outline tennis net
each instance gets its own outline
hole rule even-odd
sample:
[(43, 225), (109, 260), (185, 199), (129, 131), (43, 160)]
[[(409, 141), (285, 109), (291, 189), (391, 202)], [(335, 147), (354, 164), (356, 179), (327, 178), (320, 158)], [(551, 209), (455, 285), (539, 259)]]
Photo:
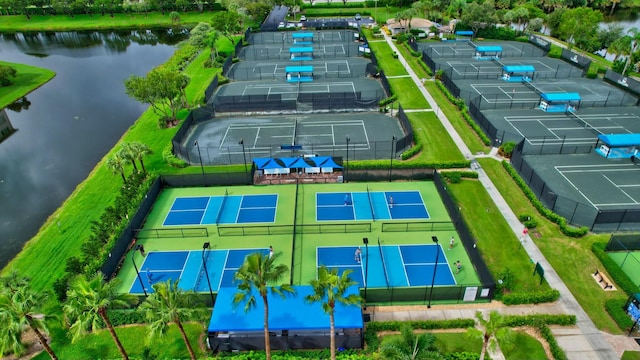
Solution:
[(477, 49), (477, 45), (470, 40), (468, 41), (469, 45), (470, 45), (475, 49)]
[(522, 82), (523, 84), (529, 88), (534, 91), (538, 94), (542, 94), (543, 92), (534, 85), (532, 84), (530, 80), (523, 79)]
[(369, 188), (367, 185), (367, 192), (370, 208), (373, 222), (374, 220), (375, 222), (375, 214), (373, 205), (373, 201), (371, 193)]
[(217, 214), (216, 219), (216, 225), (218, 225), (222, 214), (224, 209), (225, 204), (228, 197), (228, 191), (229, 190), (225, 189), (225, 193), (221, 203), (220, 208)]
[(502, 68), (504, 67), (504, 64), (499, 60), (498, 56), (492, 56), (491, 59), (491, 61), (495, 63)]
[(596, 132), (599, 134), (604, 134), (596, 128), (594, 127), (585, 120), (580, 117), (572, 111), (570, 110), (565, 111), (566, 115), (573, 119), (579, 123), (584, 126), (585, 129), (588, 129)]
[(389, 281), (387, 272), (386, 265), (384, 257), (383, 252), (381, 245), (380, 239), (378, 236), (378, 246), (382, 265), (385, 278), (385, 281), (387, 285), (387, 288), (389, 288)]

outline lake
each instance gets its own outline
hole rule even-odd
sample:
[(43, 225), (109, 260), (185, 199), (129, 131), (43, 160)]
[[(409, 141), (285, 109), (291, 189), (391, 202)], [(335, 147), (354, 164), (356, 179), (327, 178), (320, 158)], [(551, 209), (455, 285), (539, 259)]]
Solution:
[[(43, 223), (87, 176), (97, 163), (111, 148), (147, 107), (129, 98), (125, 93), (123, 81), (133, 74), (142, 76), (154, 67), (166, 61), (174, 52), (174, 43), (185, 36), (168, 34), (166, 30), (154, 31), (41, 33), (4, 35), (0, 36), (0, 60), (28, 64), (52, 70), (58, 73), (52, 80), (26, 97), (29, 104), (27, 109), (5, 110), (16, 132), (0, 143), (0, 268), (5, 266), (37, 232)], [(114, 181), (121, 181), (120, 176), (114, 176)]]

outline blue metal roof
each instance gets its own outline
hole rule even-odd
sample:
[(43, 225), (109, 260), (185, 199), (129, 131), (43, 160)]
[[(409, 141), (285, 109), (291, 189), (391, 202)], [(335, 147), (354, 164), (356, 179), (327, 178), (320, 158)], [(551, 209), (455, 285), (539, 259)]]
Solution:
[(290, 53), (312, 53), (313, 51), (313, 47), (291, 47), (289, 50)]
[(327, 167), (336, 168), (342, 168), (342, 166), (336, 164), (333, 159), (332, 157), (324, 156), (317, 156), (310, 159), (315, 163), (316, 167), (322, 167), (329, 168)]
[(542, 93), (540, 96), (546, 101), (580, 101), (581, 99), (579, 93), (571, 92), (573, 93), (564, 93), (559, 92), (555, 93)]
[(303, 32), (305, 33), (293, 33), (292, 35), (293, 39), (306, 38), (313, 38), (313, 33), (307, 32)]
[[(284, 299), (279, 296), (269, 292), (267, 296), (269, 307), (269, 328), (275, 331), (282, 330), (328, 330), (330, 326), (329, 316), (324, 312), (320, 303), (309, 303), (305, 301), (305, 296), (313, 294), (312, 286), (294, 286), (296, 296), (288, 296)], [(219, 290), (208, 328), (208, 332), (231, 331), (264, 331), (264, 304), (258, 293), (254, 291), (254, 295), (257, 299), (255, 308), (247, 312), (244, 311), (244, 304), (233, 304), (234, 296), (238, 291), (236, 287), (224, 287)], [(345, 306), (337, 301), (335, 309), (335, 328), (352, 329), (357, 328), (362, 330), (363, 326), (362, 312), (360, 306)], [(345, 295), (354, 294), (359, 294), (358, 286), (352, 286), (347, 290)]]
[(533, 66), (529, 65), (507, 65), (503, 67), (504, 72), (513, 73), (519, 72), (517, 73), (526, 72), (535, 72), (535, 68)]
[(261, 170), (266, 169), (282, 168), (282, 166), (277, 163), (274, 158), (254, 158), (253, 161), (256, 165), (257, 168)]
[(295, 72), (313, 72), (313, 66), (286, 66), (285, 69), (286, 73)]
[(458, 35), (469, 36), (473, 36), (474, 34), (474, 32), (472, 31), (466, 30), (468, 31), (456, 31), (455, 34)]
[(616, 147), (622, 147), (629, 146), (640, 145), (640, 134), (615, 134), (605, 135), (601, 134), (597, 137), (608, 145)]
[(500, 46), (477, 46), (476, 51), (481, 52), (500, 52), (502, 51), (502, 47)]

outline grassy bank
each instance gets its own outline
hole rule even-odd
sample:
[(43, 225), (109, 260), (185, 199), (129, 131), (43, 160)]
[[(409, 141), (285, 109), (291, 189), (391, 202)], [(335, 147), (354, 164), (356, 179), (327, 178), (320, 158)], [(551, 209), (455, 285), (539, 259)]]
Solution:
[(36, 89), (45, 84), (55, 76), (55, 72), (45, 69), (27, 65), (0, 61), (0, 65), (10, 66), (17, 70), (17, 75), (15, 79), (12, 79), (13, 85), (5, 87), (0, 87), (0, 109), (2, 109)]
[(29, 19), (23, 15), (0, 16), (0, 33), (11, 33), (29, 31), (67, 31), (90, 30), (133, 29), (158, 28), (163, 27), (195, 25), (200, 22), (210, 22), (213, 12), (179, 12), (181, 22), (173, 24), (171, 20), (168, 12), (163, 15), (160, 13), (136, 14), (114, 14), (113, 18), (109, 14), (103, 15), (96, 14), (92, 16), (88, 15), (74, 15), (73, 17), (65, 15), (47, 16), (37, 15), (33, 16)]

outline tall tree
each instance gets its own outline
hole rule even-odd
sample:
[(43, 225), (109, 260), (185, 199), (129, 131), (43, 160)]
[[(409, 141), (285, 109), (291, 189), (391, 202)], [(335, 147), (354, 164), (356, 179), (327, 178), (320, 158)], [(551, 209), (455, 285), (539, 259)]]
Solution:
[(144, 157), (153, 153), (152, 149), (147, 145), (143, 143), (139, 142), (131, 142), (130, 145), (130, 149), (134, 158), (138, 160), (141, 166), (144, 173), (146, 173), (146, 169), (144, 163)]
[(492, 4), (493, 3), (487, 1), (481, 4), (474, 2), (467, 4), (466, 8), (464, 9), (461, 17), (461, 21), (470, 26), (476, 34), (480, 28), (492, 26), (496, 21), (495, 13), (495, 9)]
[(186, 319), (191, 318), (197, 310), (198, 301), (197, 294), (192, 291), (183, 291), (178, 286), (178, 280), (168, 280), (167, 282), (157, 283), (153, 285), (153, 292), (139, 308), (145, 312), (147, 320), (151, 322), (149, 336), (152, 337), (157, 335), (164, 336), (170, 323), (174, 323), (178, 328), (189, 353), (191, 359), (195, 360), (196, 356), (187, 336), (182, 323)]
[(84, 275), (77, 276), (70, 282), (69, 289), (67, 293), (67, 300), (63, 307), (64, 312), (71, 323), (70, 332), (72, 336), (72, 341), (79, 339), (85, 332), (94, 330), (100, 328), (104, 322), (124, 360), (128, 360), (129, 358), (117, 335), (113, 326), (107, 314), (107, 310), (118, 308), (125, 308), (135, 304), (138, 299), (132, 295), (118, 292), (119, 280), (115, 279), (109, 282), (104, 281), (104, 276), (101, 272), (97, 272), (93, 277), (89, 278)]
[(589, 51), (599, 50), (599, 46), (597, 46), (597, 36), (599, 25), (603, 18), (601, 12), (584, 7), (583, 7), (568, 10), (562, 14), (561, 21), (558, 29), (561, 38), (569, 43), (569, 49), (574, 45), (584, 50)]
[(385, 339), (381, 345), (381, 353), (386, 359), (399, 360), (435, 360), (444, 358), (437, 350), (434, 345), (435, 341), (435, 335), (426, 333), (415, 334), (413, 330), (409, 324), (403, 324), (400, 330), (402, 334), (398, 337), (389, 337)]
[(125, 160), (130, 162), (131, 163), (133, 167), (135, 172), (137, 172), (138, 171), (137, 166), (135, 161), (136, 159), (136, 155), (135, 157), (134, 151), (130, 143), (124, 142), (123, 142), (119, 151), (117, 152), (118, 156)]
[(16, 69), (10, 66), (4, 65), (0, 65), (0, 86), (8, 86), (12, 84), (13, 84), (13, 79), (15, 79), (17, 75), (17, 73)]
[(126, 179), (124, 171), (125, 161), (118, 152), (107, 159), (106, 164), (107, 168), (112, 171), (113, 174), (120, 174), (125, 183)]
[(226, 37), (233, 43), (234, 41), (232, 35), (240, 32), (243, 28), (243, 20), (242, 15), (234, 11), (221, 11), (214, 14), (211, 20), (211, 24), (212, 28), (218, 31)]
[(479, 310), (476, 314), (476, 323), (479, 328), (473, 328), (468, 330), (470, 335), (474, 337), (481, 337), (483, 341), (483, 345), (480, 357), (480, 360), (484, 360), (486, 354), (488, 349), (493, 349), (497, 347), (496, 334), (500, 331), (507, 331), (503, 316), (496, 311), (490, 311), (488, 319), (485, 319)]
[(336, 360), (335, 329), (335, 308), (338, 303), (350, 306), (358, 306), (362, 300), (360, 296), (356, 294), (345, 294), (349, 288), (357, 283), (350, 278), (351, 270), (345, 270), (340, 276), (337, 269), (328, 270), (323, 264), (318, 270), (317, 279), (312, 280), (311, 283), (314, 293), (305, 297), (306, 301), (311, 303), (320, 302), (324, 312), (329, 315), (330, 321), (330, 333), (331, 359)]
[(49, 355), (51, 359), (57, 360), (58, 358), (48, 343), (45, 337), (48, 331), (45, 321), (45, 315), (41, 312), (48, 299), (49, 293), (34, 291), (29, 285), (29, 280), (19, 276), (15, 271), (0, 279), (0, 322), (3, 324), (0, 327), (0, 357), (9, 349), (17, 356), (21, 356), (24, 351), (24, 347), (22, 343), (22, 335), (28, 327), (36, 334), (36, 336)]
[(266, 360), (271, 360), (271, 354), (269, 332), (269, 308), (267, 295), (270, 293), (284, 297), (288, 294), (295, 294), (294, 289), (288, 284), (283, 284), (276, 286), (272, 284), (281, 282), (289, 270), (287, 266), (283, 264), (276, 264), (275, 262), (279, 256), (277, 254), (271, 257), (258, 252), (247, 255), (243, 264), (238, 270), (235, 275), (235, 279), (238, 283), (238, 291), (234, 298), (234, 304), (245, 303), (244, 310), (246, 312), (256, 307), (256, 294), (262, 299), (264, 306), (264, 333), (266, 356)]

